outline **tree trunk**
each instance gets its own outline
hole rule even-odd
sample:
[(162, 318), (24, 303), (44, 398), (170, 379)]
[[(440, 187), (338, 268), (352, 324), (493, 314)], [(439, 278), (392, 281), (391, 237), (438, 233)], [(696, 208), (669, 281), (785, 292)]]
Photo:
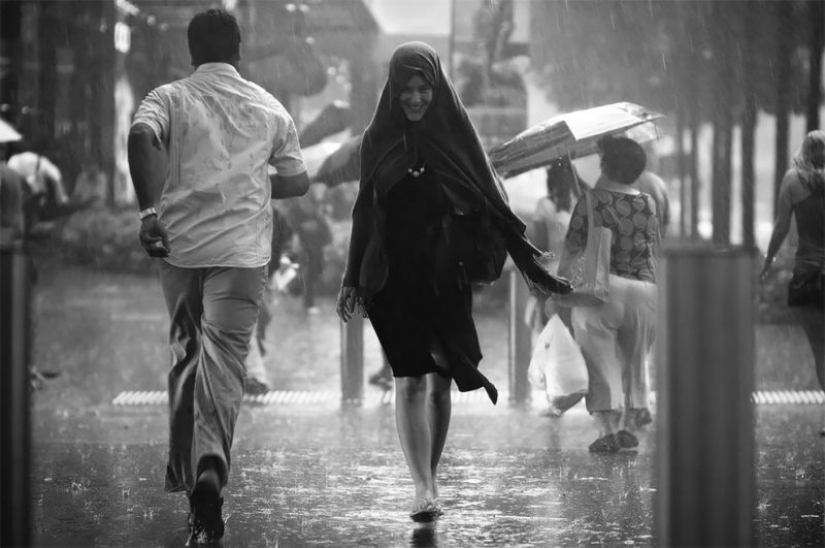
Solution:
[[(743, 245), (745, 249), (752, 249), (756, 248), (755, 235), (755, 168), (754, 161), (757, 108), (755, 91), (752, 82), (756, 81), (757, 66), (755, 57), (751, 54), (745, 56), (743, 60), (743, 75), (741, 81), (741, 92), (744, 99), (744, 106), (741, 124), (741, 136), (742, 170), (741, 174), (742, 224)], [(755, 51), (755, 45), (758, 38), (755, 19), (750, 7), (744, 5), (743, 15), (745, 44), (744, 51), (749, 52)]]
[(699, 192), (701, 184), (699, 179), (698, 158), (699, 107), (697, 103), (689, 116), (690, 124), (689, 130), (690, 134), (690, 154), (689, 158), (690, 162), (690, 205), (691, 213), (690, 217), (691, 235), (693, 240), (699, 239), (698, 222), (699, 198)]
[(713, 225), (712, 236), (713, 243), (719, 245), (728, 245), (730, 241), (731, 167), (731, 143), (732, 125), (728, 116), (721, 113), (720, 119), (714, 122), (713, 133), (712, 172), (713, 176), (712, 185), (712, 221)]
[(820, 107), (822, 100), (822, 55), (825, 48), (825, 2), (821, 0), (809, 0), (808, 5), (811, 28), (810, 47), (810, 67), (806, 118), (807, 122), (807, 131), (809, 132), (820, 128)]
[[(725, 246), (731, 243), (731, 180), (732, 170), (731, 165), (732, 133), (733, 119), (732, 115), (733, 103), (732, 86), (735, 82), (734, 74), (736, 63), (732, 57), (736, 52), (731, 39), (732, 28), (727, 28), (725, 33), (715, 28), (711, 35), (711, 42), (714, 53), (714, 80), (713, 117), (712, 210), (712, 240), (714, 244)], [(713, 5), (713, 15), (720, 21), (737, 15), (732, 5), (718, 3)]]
[(57, 100), (58, 79), (57, 68), (57, 57), (54, 37), (60, 35), (61, 19), (57, 11), (60, 6), (52, 2), (42, 2), (41, 6), (38, 37), (40, 42), (39, 49), (39, 78), (37, 107), (41, 111), (35, 115), (37, 131), (35, 135), (26, 137), (38, 141), (37, 152), (50, 155), (50, 151), (45, 150), (44, 145), (52, 143), (55, 137), (55, 115)]
[(776, 2), (777, 15), (776, 20), (776, 35), (778, 51), (777, 59), (778, 65), (776, 108), (776, 127), (774, 188), (773, 205), (777, 205), (780, 186), (788, 165), (789, 129), (791, 56), (793, 34), (792, 23), (792, 2)]
[(687, 224), (686, 226), (688, 203), (688, 191), (686, 183), (687, 179), (686, 174), (684, 139), (685, 125), (685, 114), (683, 105), (680, 103), (677, 107), (676, 116), (677, 166), (679, 185), (679, 198), (680, 202), (679, 223), (679, 236), (684, 238), (687, 234)]

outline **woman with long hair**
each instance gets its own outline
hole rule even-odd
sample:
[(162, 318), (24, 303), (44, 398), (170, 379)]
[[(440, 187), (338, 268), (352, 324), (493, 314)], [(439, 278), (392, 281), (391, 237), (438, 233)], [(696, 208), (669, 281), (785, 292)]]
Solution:
[(825, 130), (813, 130), (806, 135), (800, 150), (794, 158), (793, 165), (784, 176), (780, 189), (776, 217), (761, 276), (763, 280), (767, 279), (776, 256), (790, 230), (792, 216), (796, 218), (798, 244), (794, 259), (793, 275), (788, 289), (788, 304), (796, 309), (797, 316), (806, 334), (812, 350), (816, 372), (820, 384), (825, 391), (825, 314), (823, 304), (823, 279), (825, 275)]
[(452, 380), (462, 392), (484, 387), (494, 404), (498, 398), (495, 386), (477, 369), (482, 356), (472, 314), (472, 283), (481, 279), (490, 281), (501, 274), (506, 249), (530, 285), (546, 291), (569, 292), (569, 284), (553, 276), (541, 265), (541, 252), (526, 239), (524, 223), (511, 211), (506, 196), (464, 108), (431, 46), (415, 41), (398, 47), (390, 59), (389, 74), (372, 120), (362, 140), (360, 188), (352, 212), (353, 223), (346, 268), (336, 310), (345, 323), (357, 309), (369, 317), (395, 376), (396, 397), (395, 412), (400, 441), (416, 491), (410, 517), (417, 521), (432, 520), (442, 512), (436, 477), (450, 422)]

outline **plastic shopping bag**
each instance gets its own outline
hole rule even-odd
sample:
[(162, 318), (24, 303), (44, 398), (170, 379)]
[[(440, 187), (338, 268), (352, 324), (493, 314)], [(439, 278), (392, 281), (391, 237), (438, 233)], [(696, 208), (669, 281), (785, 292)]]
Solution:
[(547, 323), (537, 338), (528, 371), (528, 379), (536, 386), (544, 386), (548, 401), (559, 415), (580, 401), (588, 389), (588, 377), (586, 365), (579, 346), (556, 313)]

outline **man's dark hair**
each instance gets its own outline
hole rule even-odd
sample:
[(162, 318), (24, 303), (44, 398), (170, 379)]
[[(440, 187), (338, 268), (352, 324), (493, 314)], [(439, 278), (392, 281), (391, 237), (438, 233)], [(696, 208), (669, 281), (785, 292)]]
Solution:
[(192, 65), (196, 67), (204, 63), (219, 62), (234, 64), (240, 59), (240, 46), (241, 40), (240, 29), (235, 17), (227, 11), (218, 9), (210, 9), (195, 15), (189, 24), (187, 32), (189, 50), (191, 55)]
[(602, 155), (602, 162), (607, 175), (618, 182), (627, 185), (633, 184), (646, 168), (647, 160), (647, 154), (641, 145), (632, 139), (622, 136), (617, 137), (605, 136), (599, 141), (598, 145)]

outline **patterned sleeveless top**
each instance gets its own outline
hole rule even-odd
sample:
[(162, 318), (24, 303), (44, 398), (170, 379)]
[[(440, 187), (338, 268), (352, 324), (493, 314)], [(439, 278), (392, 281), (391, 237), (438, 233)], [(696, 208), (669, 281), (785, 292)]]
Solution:
[[(655, 201), (649, 194), (643, 193), (632, 195), (598, 188), (592, 190), (595, 226), (603, 226), (609, 228), (612, 232), (610, 273), (623, 277), (655, 283), (657, 259), (660, 244), (659, 225)], [(587, 209), (587, 201), (583, 196), (575, 207), (565, 242), (568, 251), (573, 254), (580, 254), (586, 246), (588, 230)]]

